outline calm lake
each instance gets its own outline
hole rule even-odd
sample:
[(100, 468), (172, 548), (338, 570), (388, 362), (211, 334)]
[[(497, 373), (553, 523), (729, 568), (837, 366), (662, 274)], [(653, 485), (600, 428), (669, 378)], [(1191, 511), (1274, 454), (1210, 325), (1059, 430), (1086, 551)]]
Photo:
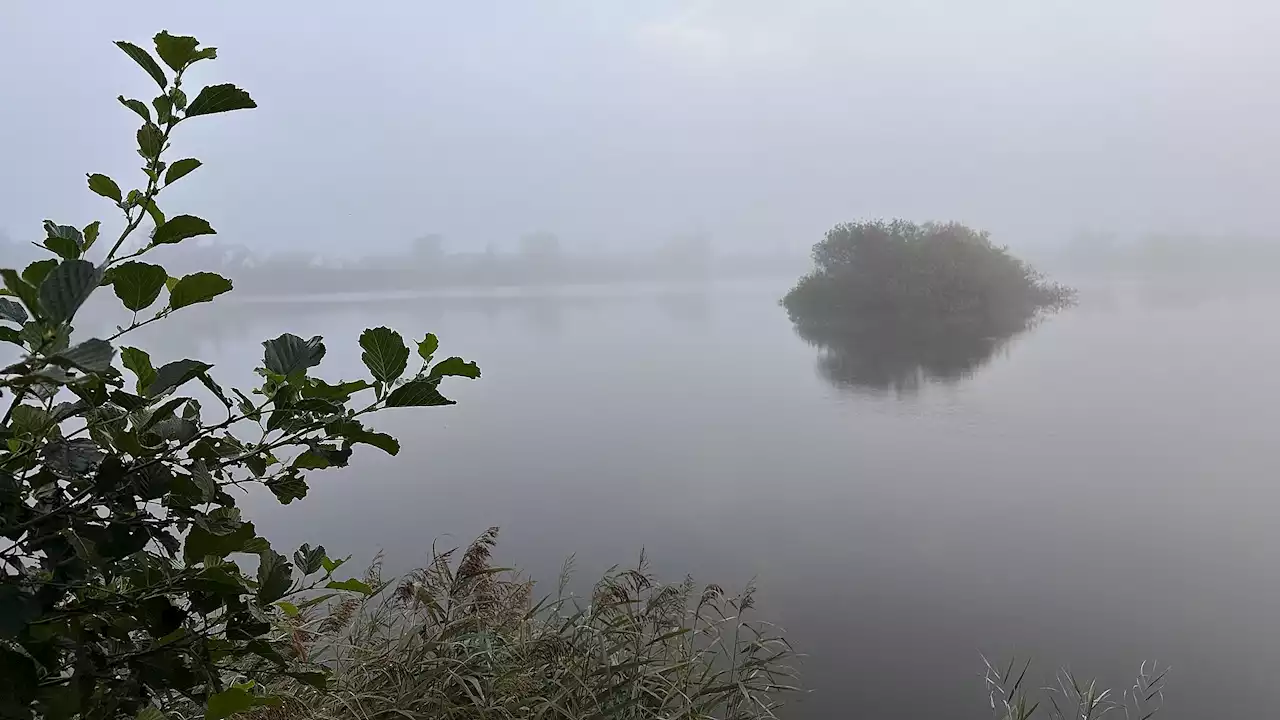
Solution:
[(159, 363), (186, 355), (217, 364), (223, 383), (248, 382), (263, 340), (285, 331), (325, 335), (329, 351), (321, 370), (326, 378), (363, 376), (356, 336), (366, 326), (387, 324), (413, 336), (437, 332), (443, 353), (479, 361), (484, 377), (445, 385), (457, 407), (387, 412), (374, 425), (401, 438), (405, 449), (395, 459), (363, 446), (348, 469), (315, 474), (306, 500), (282, 507), (267, 495), (248, 498), (246, 512), (272, 541), (290, 547), (308, 540), (362, 560), (381, 549), (392, 573), (425, 561), (433, 544), (462, 545), (491, 525), (502, 526), (498, 560), (524, 568), (550, 592), (563, 559), (576, 552), (577, 577), (585, 582), (614, 564), (633, 563), (643, 547), (664, 580), (693, 576), (734, 588), (757, 578), (762, 617), (783, 625), (803, 659), (803, 681), (813, 692), (790, 707), (788, 717), (989, 718), (980, 657), (1034, 656), (1037, 685), (1063, 664), (1123, 687), (1145, 659), (1173, 665), (1164, 718), (1263, 717), (1271, 713), (1280, 654), (1280, 524), (1276, 520), (1280, 419), (1280, 294), (1246, 291), (1186, 293), (1127, 283), (1085, 285), (1080, 304), (981, 357), (935, 358), (924, 371), (897, 357), (832, 357), (798, 339), (777, 302), (789, 281), (701, 286), (515, 291), (394, 299), (220, 304), (188, 311), (183, 339), (138, 337)]

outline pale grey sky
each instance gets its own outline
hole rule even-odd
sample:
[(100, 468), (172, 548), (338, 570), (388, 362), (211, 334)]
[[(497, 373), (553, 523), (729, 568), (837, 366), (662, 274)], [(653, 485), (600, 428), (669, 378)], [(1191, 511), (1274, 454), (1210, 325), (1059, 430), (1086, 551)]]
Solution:
[(396, 247), (427, 231), (443, 232), (454, 249), (509, 242), (528, 229), (551, 229), (576, 248), (650, 242), (700, 227), (724, 247), (808, 247), (832, 223), (871, 215), (960, 220), (997, 231), (998, 239), (1017, 245), (1091, 226), (1260, 231), (1269, 228), (1277, 188), (1280, 4), (1268, 1), (1116, 0), (567, 0), (415, 2), (35, 2), (8, 0), (0, 5), (0, 226), (17, 240), (35, 236), (44, 217), (80, 224), (109, 215), (109, 204), (84, 190), (84, 172), (107, 172), (122, 181), (138, 177), (132, 137), (136, 118), (113, 100), (118, 93), (150, 99), (155, 85), (110, 42), (122, 38), (146, 45), (159, 29), (196, 36), (221, 50), (219, 61), (199, 67), (190, 84), (233, 81), (251, 92), (260, 109), (192, 121), (177, 137), (174, 151), (208, 163), (173, 190), (164, 209), (203, 215), (230, 241), (272, 251), (292, 248), (344, 254)]

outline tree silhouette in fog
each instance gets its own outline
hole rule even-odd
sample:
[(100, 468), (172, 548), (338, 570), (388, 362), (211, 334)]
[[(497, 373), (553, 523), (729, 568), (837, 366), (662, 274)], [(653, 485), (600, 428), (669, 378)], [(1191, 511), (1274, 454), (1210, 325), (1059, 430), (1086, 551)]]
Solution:
[(991, 241), (989, 235), (957, 223), (919, 224), (896, 220), (848, 223), (835, 226), (813, 250), (814, 268), (781, 300), (800, 336), (823, 350), (818, 363), (822, 375), (836, 384), (883, 389), (912, 390), (929, 380), (956, 380), (967, 376), (988, 360), (1007, 340), (1027, 328), (1042, 311), (1070, 303), (1074, 291), (1045, 280), (1036, 270)]

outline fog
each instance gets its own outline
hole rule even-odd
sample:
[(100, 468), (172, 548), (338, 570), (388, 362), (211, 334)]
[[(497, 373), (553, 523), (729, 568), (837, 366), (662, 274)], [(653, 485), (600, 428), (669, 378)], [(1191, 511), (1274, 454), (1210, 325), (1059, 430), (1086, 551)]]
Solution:
[(573, 250), (654, 244), (678, 233), (707, 232), (718, 246), (805, 250), (834, 222), (867, 216), (953, 219), (988, 229), (1013, 246), (1041, 242), (1082, 226), (1119, 230), (1267, 231), (1276, 165), (1280, 11), (1274, 3), (1165, 0), (804, 2), (560, 0), (534, 3), (131, 3), (128, 10), (97, 3), (6, 3), (0, 10), (0, 64), (5, 89), (0, 228), (24, 241), (49, 215), (82, 224), (101, 212), (101, 203), (80, 186), (85, 171), (121, 175), (135, 167), (131, 116), (112, 98), (147, 93), (149, 81), (109, 43), (117, 38), (145, 43), (158, 28), (193, 34), (222, 50), (219, 62), (195, 74), (198, 81), (233, 81), (251, 91), (260, 109), (184, 130), (178, 148), (207, 162), (199, 183), (173, 189), (170, 205), (198, 204), (226, 241), (266, 250), (306, 248), (337, 257), (402, 247), (422, 233), (442, 233), (457, 251), (515, 244), (523, 233), (549, 230)]
[[(147, 254), (171, 276), (213, 270), (235, 281), (234, 294), (178, 308), (173, 322), (125, 312), (104, 286), (75, 314), (76, 338), (122, 336), (163, 364), (185, 357), (213, 364), (220, 383), (252, 389), (266, 338), (325, 336), (322, 376), (333, 381), (370, 376), (358, 339), (365, 328), (390, 325), (411, 341), (438, 334), (441, 357), (457, 355), (479, 363), (481, 379), (445, 378), (442, 389), (457, 407), (395, 408), (369, 423), (402, 441), (398, 457), (357, 451), (348, 466), (314, 474), (306, 499), (283, 505), (264, 489), (243, 496), (244, 515), (279, 548), (318, 542), (361, 563), (383, 550), (390, 575), (499, 524), (498, 561), (525, 569), (543, 591), (571, 553), (586, 581), (647, 549), (661, 577), (758, 586), (760, 615), (781, 625), (799, 653), (805, 695), (783, 718), (988, 718), (980, 658), (1036, 657), (1036, 683), (1062, 664), (1122, 687), (1145, 659), (1174, 666), (1165, 720), (1264, 716), (1274, 708), (1275, 600), (1280, 591), (1274, 437), (1280, 422), (1279, 244), (1274, 230), (1280, 154), (1280, 2), (1170, 0), (580, 0), (413, 2), (0, 2), (0, 268), (44, 257), (42, 220), (119, 231), (118, 210), (85, 188), (85, 173), (108, 173), (127, 188), (139, 182), (135, 117), (115, 97), (151, 98), (156, 85), (111, 43), (124, 38), (145, 47), (161, 28), (218, 47), (218, 61), (192, 67), (183, 87), (231, 82), (249, 91), (259, 108), (182, 121), (168, 157), (199, 157), (205, 164), (160, 197), (165, 213), (206, 217), (218, 232)], [(844, 227), (863, 274), (839, 266), (788, 305), (818, 260), (809, 249), (839, 222), (892, 217), (965, 223), (1048, 274), (1047, 281), (975, 232), (931, 255)], [(953, 301), (976, 314), (1011, 316), (979, 327), (926, 315)], [(893, 306), (929, 321), (905, 328), (906, 312), (842, 324), (858, 308)], [(35, 313), (16, 342), (55, 342)], [(952, 226), (920, 225), (909, 232), (957, 234)], [(0, 368), (26, 350), (3, 344)]]

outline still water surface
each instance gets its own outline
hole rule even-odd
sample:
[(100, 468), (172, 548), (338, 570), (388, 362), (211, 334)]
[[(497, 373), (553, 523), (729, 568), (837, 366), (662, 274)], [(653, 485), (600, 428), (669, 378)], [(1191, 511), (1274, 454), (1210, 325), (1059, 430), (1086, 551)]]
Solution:
[(1280, 525), (1276, 521), (1277, 431), (1280, 427), (1280, 296), (1264, 292), (1172, 293), (1121, 285), (1085, 287), (1081, 304), (981, 357), (934, 361), (929, 371), (874, 357), (834, 365), (795, 335), (777, 302), (786, 281), (690, 288), (582, 289), (561, 292), (215, 306), (191, 310), (182, 342), (156, 334), (142, 340), (160, 363), (184, 353), (219, 365), (225, 383), (261, 355), (260, 341), (286, 331), (328, 338), (325, 377), (362, 375), (356, 336), (371, 323), (440, 335), (443, 352), (478, 360), (485, 377), (447, 386), (458, 407), (389, 413), (375, 424), (404, 442), (397, 459), (366, 448), (348, 469), (315, 475), (306, 501), (282, 507), (269, 498), (250, 497), (248, 513), (274, 542), (292, 546), (308, 540), (363, 559), (382, 548), (392, 572), (423, 562), (433, 542), (462, 544), (492, 524), (502, 528), (499, 558), (544, 579), (549, 591), (563, 558), (574, 552), (582, 580), (647, 551), (660, 575), (740, 586), (757, 577), (765, 617), (781, 624), (801, 652), (808, 696), (789, 711), (790, 717), (988, 718), (979, 656), (1034, 655), (1045, 679), (1061, 663), (1121, 685), (1145, 658), (1174, 666), (1165, 718), (1269, 716), (1280, 655)]

